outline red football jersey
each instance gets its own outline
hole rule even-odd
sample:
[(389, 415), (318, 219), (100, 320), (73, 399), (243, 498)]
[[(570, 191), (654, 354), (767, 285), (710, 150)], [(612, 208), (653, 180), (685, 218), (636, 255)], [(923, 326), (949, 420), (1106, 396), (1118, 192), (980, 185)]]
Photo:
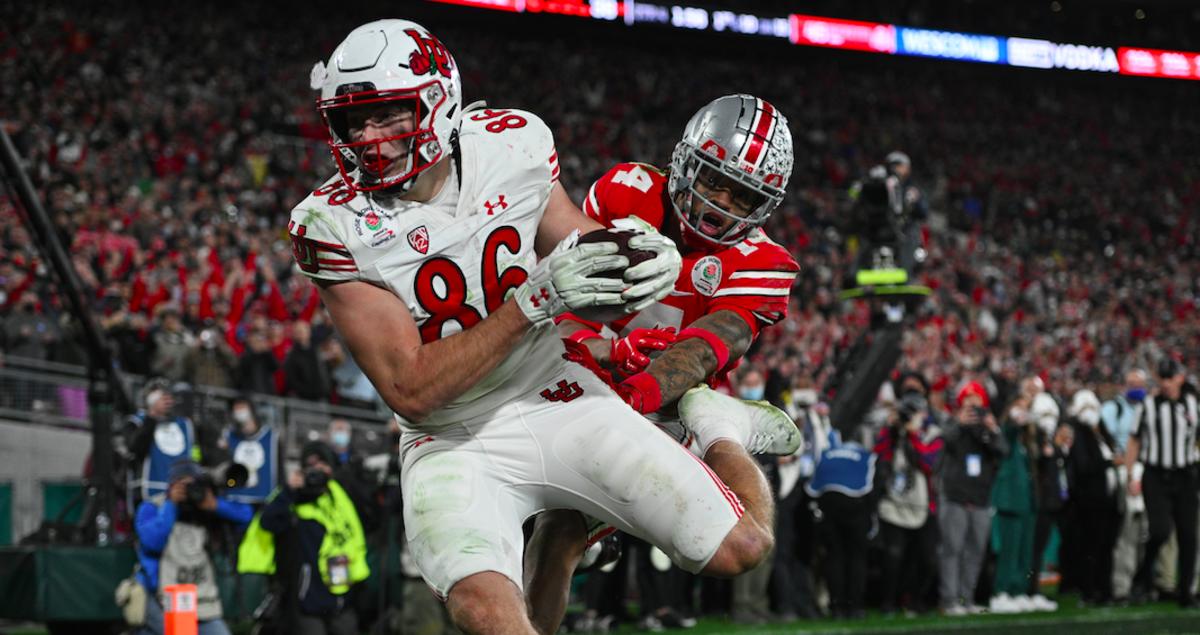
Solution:
[[(756, 336), (762, 327), (773, 324), (786, 317), (790, 289), (800, 267), (786, 249), (769, 239), (761, 229), (754, 229), (744, 240), (731, 246), (706, 251), (680, 246), (683, 263), (674, 291), (660, 302), (639, 313), (610, 324), (610, 328), (623, 335), (635, 328), (675, 326), (679, 330), (701, 317), (722, 310), (732, 310), (743, 317)], [(635, 216), (662, 230), (670, 223), (680, 222), (668, 198), (666, 173), (656, 167), (639, 163), (620, 163), (593, 184), (584, 203), (584, 212), (605, 226), (620, 218)]]

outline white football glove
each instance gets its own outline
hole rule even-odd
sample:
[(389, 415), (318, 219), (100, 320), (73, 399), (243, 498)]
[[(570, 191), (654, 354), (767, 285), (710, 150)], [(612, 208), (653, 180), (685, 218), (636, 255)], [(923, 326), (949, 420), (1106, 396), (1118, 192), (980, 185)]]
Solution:
[(655, 252), (655, 258), (639, 264), (625, 271), (624, 280), (632, 286), (624, 291), (621, 295), (625, 303), (627, 313), (636, 313), (652, 305), (667, 296), (674, 287), (681, 269), (682, 259), (673, 241), (659, 233), (654, 227), (637, 217), (627, 217), (616, 220), (612, 224), (614, 229), (630, 231), (639, 234), (629, 239), (630, 248)]
[(516, 301), (528, 319), (537, 327), (552, 323), (553, 319), (564, 312), (605, 305), (620, 305), (625, 303), (622, 292), (626, 284), (621, 279), (601, 277), (594, 274), (628, 266), (628, 257), (616, 255), (619, 246), (613, 242), (600, 242), (577, 245), (579, 233), (577, 229), (560, 242), (551, 253), (537, 263), (524, 283), (515, 289)]

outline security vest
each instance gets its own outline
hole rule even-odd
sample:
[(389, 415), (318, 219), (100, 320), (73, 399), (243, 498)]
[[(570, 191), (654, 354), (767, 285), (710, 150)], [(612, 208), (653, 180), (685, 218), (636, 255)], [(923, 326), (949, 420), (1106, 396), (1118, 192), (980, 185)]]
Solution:
[[(291, 507), (298, 518), (317, 521), (326, 529), (317, 558), (322, 580), (331, 593), (338, 596), (347, 593), (352, 585), (365, 580), (369, 575), (365, 536), (354, 504), (341, 486), (334, 480), (329, 480), (327, 493), (310, 502), (295, 504)], [(237, 573), (274, 574), (276, 567), (275, 562), (274, 535), (260, 526), (261, 511), (254, 516), (239, 547)], [(349, 579), (335, 581), (331, 577), (330, 564), (339, 560), (344, 559)]]
[(270, 426), (262, 427), (253, 437), (244, 438), (231, 429), (224, 434), (227, 446), (232, 450), (232, 462), (245, 466), (248, 471), (248, 479), (245, 487), (226, 490), (225, 497), (231, 500), (251, 504), (257, 504), (266, 500), (277, 484), (278, 462), (278, 436)]
[[(172, 420), (161, 421), (157, 423), (148, 455), (143, 462), (141, 479), (142, 499), (146, 500), (167, 492), (170, 468), (180, 459), (189, 459), (197, 462), (201, 461), (200, 448), (196, 443), (192, 421), (184, 417), (177, 417)], [(144, 413), (139, 412), (137, 417), (144, 422)]]

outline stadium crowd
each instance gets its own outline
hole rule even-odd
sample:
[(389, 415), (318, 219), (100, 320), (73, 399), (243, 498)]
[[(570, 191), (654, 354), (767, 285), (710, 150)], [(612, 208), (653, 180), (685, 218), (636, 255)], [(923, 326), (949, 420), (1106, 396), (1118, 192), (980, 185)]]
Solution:
[[(996, 419), (1006, 420), (1015, 399), (1033, 400), (1019, 386), (1035, 378), (1066, 414), (1074, 396), (1088, 388), (1105, 400), (1117, 392), (1125, 372), (1173, 357), (1189, 369), (1200, 368), (1200, 166), (1189, 158), (1200, 141), (1195, 98), (1170, 82), (1075, 77), (906, 61), (889, 65), (793, 49), (762, 66), (763, 45), (738, 52), (694, 51), (686, 61), (672, 47), (651, 45), (632, 56), (625, 44), (521, 32), (514, 38), (465, 26), (430, 23), (464, 68), (465, 99), (528, 109), (543, 117), (555, 132), (565, 184), (577, 202), (608, 167), (622, 159), (665, 163), (686, 119), (698, 105), (719, 94), (746, 91), (770, 100), (790, 117), (798, 157), (786, 199), (767, 227), (772, 238), (790, 248), (803, 267), (787, 320), (766, 332), (747, 362), (767, 375), (768, 396), (796, 408), (826, 382), (839, 356), (869, 322), (866, 305), (840, 301), (837, 294), (853, 263), (857, 229), (848, 222), (849, 186), (892, 149), (907, 151), (931, 212), (921, 231), (928, 257), (918, 280), (933, 289), (904, 338), (901, 367), (919, 375), (934, 422), (943, 427), (960, 415), (963, 386), (979, 386)], [(19, 9), (0, 29), (0, 85), (6, 127), (24, 158), (124, 369), (181, 382), (361, 405), (374, 401), (369, 385), (333, 335), (312, 284), (295, 272), (286, 233), (287, 211), (332, 170), (307, 78), (309, 69), (357, 19), (330, 19), (304, 8), (282, 24), (272, 10), (248, 7), (235, 21), (215, 8), (173, 4), (138, 13), (100, 6), (79, 10), (53, 6)], [(0, 197), (0, 347), (5, 355), (81, 364), (84, 357), (56, 286), (10, 199)], [(895, 407), (879, 408), (865, 444), (871, 448)]]

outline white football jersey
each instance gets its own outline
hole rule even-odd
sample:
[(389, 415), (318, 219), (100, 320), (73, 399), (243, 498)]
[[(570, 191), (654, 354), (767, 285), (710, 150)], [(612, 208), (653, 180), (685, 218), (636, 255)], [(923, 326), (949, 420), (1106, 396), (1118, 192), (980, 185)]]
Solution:
[[(517, 110), (485, 109), (465, 112), (460, 132), (461, 159), (439, 194), (426, 203), (387, 200), (348, 190), (336, 174), (293, 209), (289, 226), (295, 261), (307, 276), (327, 280), (368, 282), (391, 290), (407, 305), (426, 343), (474, 326), (503, 303), (508, 292), (523, 282), (536, 261), (534, 238), (559, 171), (551, 131), (535, 114)], [(560, 366), (563, 349), (553, 326), (530, 331), (502, 363), (475, 386), (422, 422), (422, 429), (474, 417), (546, 383)]]

